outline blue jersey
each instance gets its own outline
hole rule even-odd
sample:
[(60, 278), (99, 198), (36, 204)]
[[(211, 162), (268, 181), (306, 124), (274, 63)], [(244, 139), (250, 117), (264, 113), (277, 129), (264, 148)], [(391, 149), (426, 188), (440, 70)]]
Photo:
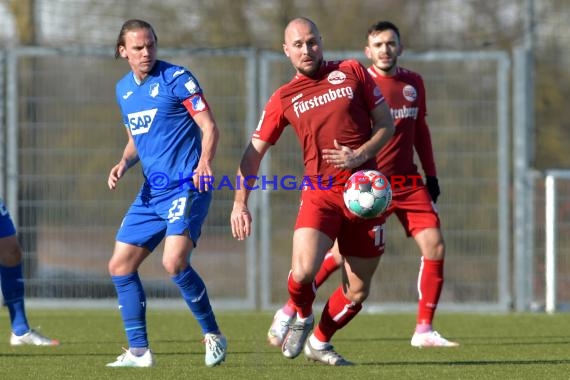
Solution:
[(145, 181), (146, 191), (152, 195), (167, 190), (192, 186), (191, 177), (201, 155), (201, 134), (200, 129), (190, 114), (183, 102), (191, 97), (193, 111), (199, 111), (207, 107), (201, 96), (202, 90), (198, 82), (191, 72), (182, 67), (158, 60), (152, 70), (142, 83), (138, 84), (131, 71), (116, 84), (116, 96), (122, 115), (125, 126), (130, 130), (139, 156)]

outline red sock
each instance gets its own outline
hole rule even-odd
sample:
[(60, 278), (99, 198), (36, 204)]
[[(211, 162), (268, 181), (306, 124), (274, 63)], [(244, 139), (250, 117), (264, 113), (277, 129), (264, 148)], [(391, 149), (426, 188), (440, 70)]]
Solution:
[[(315, 287), (317, 288), (321, 286), (331, 274), (335, 272), (341, 266), (336, 261), (333, 254), (330, 250), (325, 256), (324, 260), (315, 278)], [(289, 316), (293, 316), (296, 312), (296, 308), (294, 303), (290, 297), (286, 304), (282, 307), (282, 311)]]
[(312, 305), (316, 295), (316, 289), (314, 286), (314, 282), (306, 284), (301, 284), (293, 280), (291, 273), (288, 279), (288, 287), (290, 298), (292, 302), (295, 306), (299, 317), (304, 318), (309, 317), (312, 313)]
[(322, 342), (330, 342), (334, 334), (356, 316), (362, 308), (362, 304), (360, 303), (356, 304), (346, 298), (343, 293), (341, 285), (331, 296), (324, 307), (320, 321), (314, 332), (315, 337)]
[(418, 287), (419, 297), (417, 323), (419, 325), (429, 325), (431, 326), (434, 314), (438, 304), (439, 298), (441, 294), (444, 278), (443, 274), (444, 262), (443, 260), (430, 260), (422, 257), (418, 279)]
[(336, 261), (333, 253), (330, 250), (326, 255), (322, 264), (315, 278), (315, 284), (318, 289), (321, 286), (331, 274), (335, 272), (340, 266)]

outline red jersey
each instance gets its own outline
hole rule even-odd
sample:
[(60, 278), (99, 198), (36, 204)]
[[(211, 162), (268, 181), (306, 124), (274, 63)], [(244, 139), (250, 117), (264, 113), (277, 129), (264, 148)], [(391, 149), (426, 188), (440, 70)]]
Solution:
[[(382, 93), (364, 67), (357, 60), (347, 60), (343, 61), (325, 61), (314, 78), (298, 74), (288, 83), (282, 86), (270, 96), (253, 137), (275, 144), (287, 125), (291, 125), (294, 129), (303, 150), (305, 176), (314, 184), (329, 184), (331, 179), (333, 185), (343, 185), (347, 178), (347, 172), (326, 163), (322, 158), (322, 149), (334, 149), (334, 140), (355, 150), (370, 139), (372, 128), (370, 113), (373, 109), (384, 101)], [(370, 160), (357, 169), (377, 167), (374, 160)]]
[[(389, 77), (380, 75), (375, 67), (371, 66), (368, 70), (376, 83), (380, 88), (390, 108), (395, 127), (395, 131), (393, 136), (377, 155), (377, 162), (379, 170), (389, 178), (403, 176), (419, 176), (418, 169), (414, 162), (414, 147), (418, 155), (426, 176), (436, 176), (436, 170), (429, 129), (425, 119), (427, 114), (425, 89), (422, 77), (418, 73), (399, 67), (397, 69), (396, 75)], [(413, 183), (406, 180), (407, 184)]]

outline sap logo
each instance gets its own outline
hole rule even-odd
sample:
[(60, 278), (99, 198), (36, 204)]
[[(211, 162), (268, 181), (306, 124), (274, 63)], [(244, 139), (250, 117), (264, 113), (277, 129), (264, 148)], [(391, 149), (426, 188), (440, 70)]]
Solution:
[(148, 133), (151, 127), (158, 109), (154, 107), (154, 109), (142, 111), (134, 113), (128, 114), (128, 125), (132, 135), (136, 135)]

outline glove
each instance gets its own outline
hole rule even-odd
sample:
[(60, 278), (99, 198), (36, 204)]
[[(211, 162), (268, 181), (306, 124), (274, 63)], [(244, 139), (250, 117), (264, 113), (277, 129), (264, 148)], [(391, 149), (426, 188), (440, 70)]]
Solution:
[(426, 186), (429, 193), (434, 203), (437, 203), (437, 200), (440, 194), (440, 189), (438, 181), (438, 178), (434, 176), (426, 176)]

